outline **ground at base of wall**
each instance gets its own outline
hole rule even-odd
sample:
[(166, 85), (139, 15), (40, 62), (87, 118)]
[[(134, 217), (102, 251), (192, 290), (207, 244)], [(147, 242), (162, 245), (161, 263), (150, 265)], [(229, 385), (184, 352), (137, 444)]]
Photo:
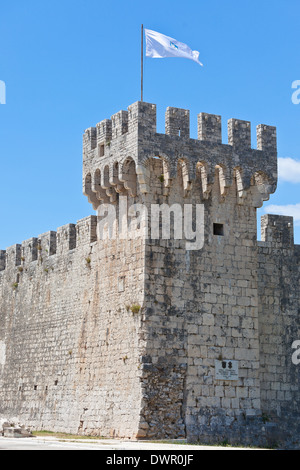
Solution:
[(211, 450), (216, 451), (223, 450), (270, 450), (268, 449), (263, 449), (247, 447), (217, 446), (213, 446), (197, 444), (187, 444), (185, 440), (157, 441), (142, 441), (115, 439), (105, 439), (80, 436), (72, 436), (68, 434), (59, 433), (60, 437), (56, 437), (55, 433), (47, 435), (44, 433), (33, 433), (36, 437), (23, 439), (12, 439), (0, 437), (0, 450), (92, 450), (115, 451), (133, 450), (144, 451), (155, 451), (159, 452), (170, 451), (190, 451), (190, 452), (202, 450), (207, 451)]

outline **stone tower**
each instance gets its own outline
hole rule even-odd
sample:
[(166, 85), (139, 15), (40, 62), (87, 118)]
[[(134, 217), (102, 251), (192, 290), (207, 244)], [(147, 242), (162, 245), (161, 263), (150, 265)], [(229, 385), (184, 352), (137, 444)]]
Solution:
[[(297, 366), (291, 362), (291, 344), (299, 338), (299, 247), (293, 244), (293, 219), (267, 215), (262, 222), (262, 242), (257, 241), (257, 210), (277, 188), (277, 153), (276, 128), (264, 125), (257, 126), (257, 149), (251, 149), (251, 124), (232, 118), (228, 123), (228, 144), (222, 143), (221, 117), (204, 113), (198, 114), (198, 139), (190, 139), (190, 111), (176, 108), (166, 109), (165, 135), (157, 133), (155, 104), (137, 102), (86, 131), (83, 138), (83, 191), (97, 214), (0, 252), (1, 319), (0, 330), (0, 416), (19, 415), (33, 428), (109, 436), (148, 438), (187, 438), (191, 441), (211, 442), (226, 441), (262, 445), (273, 440), (286, 443), (298, 440), (299, 375)], [(158, 223), (153, 231), (153, 220)]]

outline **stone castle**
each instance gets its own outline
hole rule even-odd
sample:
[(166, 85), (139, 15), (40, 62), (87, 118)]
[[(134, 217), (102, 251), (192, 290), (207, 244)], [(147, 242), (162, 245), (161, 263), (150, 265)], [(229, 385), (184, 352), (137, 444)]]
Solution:
[[(228, 144), (222, 143), (221, 117), (204, 113), (198, 114), (198, 139), (190, 139), (190, 111), (176, 108), (167, 108), (165, 134), (156, 133), (156, 105), (137, 101), (125, 111), (121, 111), (86, 131), (83, 138), (83, 191), (98, 214), (15, 245), (0, 253), (0, 418), (17, 416), (33, 430), (46, 430), (98, 436), (154, 439), (187, 438), (189, 442), (213, 443), (223, 441), (255, 445), (278, 444), (289, 448), (298, 446), (300, 439), (300, 406), (299, 367), (292, 362), (293, 342), (300, 339), (300, 246), (294, 245), (293, 218), (266, 214), (262, 219), (262, 241), (257, 241), (257, 210), (277, 188), (277, 141), (275, 128), (264, 125), (257, 126), (257, 149), (251, 149), (251, 126), (249, 122), (232, 119), (228, 121)], [(142, 219), (135, 226), (135, 237), (100, 235), (99, 228), (106, 207), (113, 206), (118, 214), (123, 199), (130, 205), (139, 204), (150, 209), (152, 204), (204, 206), (204, 242), (201, 249), (187, 249), (186, 239), (144, 237), (143, 230), (150, 220)]]

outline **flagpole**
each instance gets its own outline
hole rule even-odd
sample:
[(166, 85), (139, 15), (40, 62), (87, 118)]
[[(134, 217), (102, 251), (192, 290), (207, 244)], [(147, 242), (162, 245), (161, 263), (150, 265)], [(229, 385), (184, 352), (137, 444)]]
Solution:
[(143, 48), (144, 32), (144, 28), (142, 23), (141, 28), (141, 100), (143, 103)]

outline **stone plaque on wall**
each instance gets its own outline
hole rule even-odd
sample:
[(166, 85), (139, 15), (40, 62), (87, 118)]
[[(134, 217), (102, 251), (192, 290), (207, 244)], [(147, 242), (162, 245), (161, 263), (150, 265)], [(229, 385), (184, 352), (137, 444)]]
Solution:
[(238, 371), (238, 361), (228, 360), (222, 360), (220, 361), (215, 361), (215, 378), (218, 380), (224, 380), (229, 381), (227, 380), (233, 381), (238, 380), (239, 376)]

